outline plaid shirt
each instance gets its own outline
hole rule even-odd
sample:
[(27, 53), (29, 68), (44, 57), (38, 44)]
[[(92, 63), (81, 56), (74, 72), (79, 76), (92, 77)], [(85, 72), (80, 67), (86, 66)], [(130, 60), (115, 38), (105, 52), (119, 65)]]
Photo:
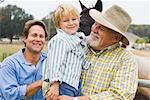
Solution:
[(89, 48), (86, 52), (86, 56), (85, 56), (87, 61), (91, 62), (91, 65), (89, 69), (88, 70), (84, 70), (82, 74), (83, 83), (82, 84), (82, 91), (83, 95), (88, 95), (90, 98), (92, 100), (130, 100), (134, 98), (137, 88), (137, 84), (138, 84), (137, 80), (138, 74), (138, 68), (137, 64), (133, 58), (132, 54), (128, 51), (127, 50), (120, 47), (119, 44), (116, 44), (112, 46), (100, 51), (99, 53), (94, 52), (89, 46)]

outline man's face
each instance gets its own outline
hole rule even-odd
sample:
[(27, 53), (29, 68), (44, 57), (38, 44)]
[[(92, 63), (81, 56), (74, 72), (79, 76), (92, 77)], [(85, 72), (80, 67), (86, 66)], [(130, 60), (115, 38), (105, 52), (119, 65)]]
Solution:
[(43, 28), (41, 26), (37, 25), (33, 25), (29, 30), (29, 32), (28, 37), (24, 39), (24, 41), (26, 44), (26, 50), (33, 53), (40, 53), (44, 46), (45, 42), (45, 32)]
[(89, 44), (92, 48), (96, 50), (100, 50), (107, 47), (111, 45), (115, 42), (114, 33), (113, 35), (112, 30), (96, 22), (95, 22), (92, 27), (91, 30), (90, 39)]

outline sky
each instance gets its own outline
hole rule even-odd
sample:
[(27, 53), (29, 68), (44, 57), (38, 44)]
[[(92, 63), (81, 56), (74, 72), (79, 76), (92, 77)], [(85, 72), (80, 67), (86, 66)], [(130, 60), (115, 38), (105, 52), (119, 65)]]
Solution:
[[(55, 10), (57, 6), (63, 3), (68, 3), (74, 5), (81, 13), (80, 3), (79, 5), (79, 0), (0, 0), (1, 1), (3, 1), (0, 3), (0, 7), (3, 6), (5, 6), (9, 4), (13, 5), (17, 5), (18, 7), (22, 8), (27, 12), (25, 13), (31, 14), (33, 15), (35, 19), (41, 19), (46, 16), (48, 15), (48, 13)], [(116, 4), (123, 8), (124, 9), (128, 12), (132, 19), (132, 24), (145, 24), (150, 25), (150, 0), (102, 0), (103, 4), (103, 11), (104, 11), (110, 7), (114, 4)], [(90, 7), (94, 6), (97, 0), (81, 0), (81, 1), (86, 7)]]

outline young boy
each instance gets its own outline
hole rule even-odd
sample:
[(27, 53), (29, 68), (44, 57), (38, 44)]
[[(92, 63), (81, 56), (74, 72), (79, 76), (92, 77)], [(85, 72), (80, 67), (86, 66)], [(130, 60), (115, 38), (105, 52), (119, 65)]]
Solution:
[(46, 64), (44, 76), (44, 79), (49, 79), (50, 85), (50, 89), (48, 93), (51, 97), (61, 95), (78, 96), (80, 93), (80, 86), (81, 84), (79, 83), (80, 79), (81, 71), (83, 68), (81, 67), (84, 67), (84, 69), (87, 69), (90, 64), (85, 61), (84, 56), (84, 49), (86, 46), (86, 40), (84, 34), (80, 32), (77, 32), (79, 25), (80, 18), (78, 17), (80, 16), (79, 13), (75, 7), (71, 5), (61, 4), (54, 12), (54, 22), (57, 29), (57, 33), (48, 43), (47, 63)]

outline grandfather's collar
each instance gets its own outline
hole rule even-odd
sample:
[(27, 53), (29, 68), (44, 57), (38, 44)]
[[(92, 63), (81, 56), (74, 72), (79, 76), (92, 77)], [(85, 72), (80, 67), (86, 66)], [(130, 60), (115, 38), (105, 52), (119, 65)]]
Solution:
[(113, 50), (119, 46), (121, 45), (119, 43), (115, 43), (117, 44), (114, 44), (103, 49), (98, 51), (99, 50), (94, 50), (89, 44), (88, 47), (89, 49), (93, 54), (98, 56), (99, 55), (106, 51), (111, 50)]

